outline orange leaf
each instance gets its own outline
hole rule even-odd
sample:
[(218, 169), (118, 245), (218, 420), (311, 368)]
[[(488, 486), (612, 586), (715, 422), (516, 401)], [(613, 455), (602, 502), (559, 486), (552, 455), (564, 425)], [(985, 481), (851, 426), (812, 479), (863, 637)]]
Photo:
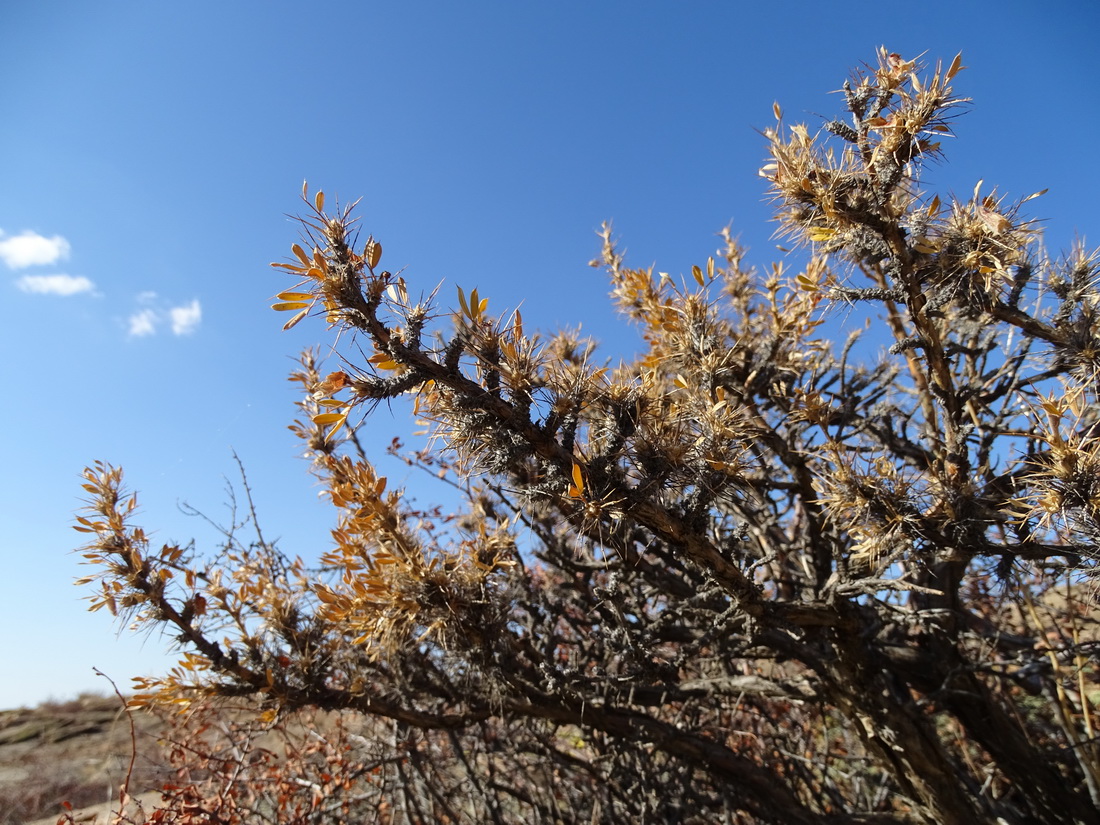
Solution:
[(311, 261), (303, 249), (299, 244), (292, 244), (291, 250), (298, 259), (307, 267), (311, 265)]
[(570, 487), (568, 493), (571, 498), (579, 498), (583, 497), (584, 489), (584, 478), (580, 465), (574, 462), (572, 466), (572, 472), (571, 472), (573, 483)]
[(344, 371), (337, 371), (329, 374), (322, 383), (321, 388), (326, 394), (333, 394), (339, 391), (349, 384), (349, 377)]

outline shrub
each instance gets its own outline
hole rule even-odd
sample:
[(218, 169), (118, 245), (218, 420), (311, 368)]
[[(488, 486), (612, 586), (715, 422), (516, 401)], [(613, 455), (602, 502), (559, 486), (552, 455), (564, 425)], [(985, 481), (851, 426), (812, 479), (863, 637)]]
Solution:
[[(401, 277), (380, 269), (381, 244), (359, 238), (350, 206), (327, 211), (323, 194), (304, 191), (303, 241), (279, 268), (293, 279), (273, 308), (295, 312), (288, 326), (320, 315), (348, 349), (344, 369), (327, 373), (309, 351), (292, 377), (304, 390), (296, 431), (339, 517), (318, 571), (262, 540), (237, 540), (215, 561), (173, 545), (155, 549), (130, 519), (134, 505), (117, 468), (97, 463), (85, 476), (93, 603), (145, 624), (168, 626), (186, 648), (180, 666), (163, 678), (142, 680), (136, 704), (185, 705), (247, 695), (257, 701), (256, 723), (278, 727), (299, 708), (336, 714), (335, 735), (292, 746), (284, 763), (271, 762), (245, 727), (194, 755), (210, 778), (167, 795), (173, 812), (225, 791), (234, 803), (209, 821), (350, 822), (1097, 822), (1100, 764), (1095, 736), (1097, 615), (1087, 598), (1100, 538), (1098, 256), (1079, 248), (1058, 259), (1045, 255), (1023, 205), (978, 184), (967, 200), (923, 192), (920, 168), (939, 154), (960, 100), (952, 89), (961, 59), (929, 72), (883, 49), (875, 66), (843, 84), (846, 113), (819, 132), (780, 121), (765, 133), (771, 160), (762, 168), (783, 234), (807, 249), (805, 268), (753, 274), (733, 237), (682, 280), (628, 266), (606, 226), (600, 258), (618, 307), (642, 330), (645, 352), (615, 367), (575, 333), (529, 334), (518, 310), (495, 318), (478, 290), (458, 290), (458, 309), (446, 314)], [(388, 486), (361, 448), (355, 432), (376, 404), (409, 397), (433, 440), (405, 460), (453, 483), (464, 501), (458, 513), (419, 509)], [(875, 331), (833, 345), (822, 326), (838, 311)]]

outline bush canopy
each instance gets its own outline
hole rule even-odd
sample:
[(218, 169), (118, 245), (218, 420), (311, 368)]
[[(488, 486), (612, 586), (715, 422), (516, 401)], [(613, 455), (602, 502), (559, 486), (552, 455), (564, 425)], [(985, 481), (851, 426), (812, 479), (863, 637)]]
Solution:
[[(327, 322), (342, 368), (327, 372), (311, 349), (291, 377), (303, 390), (296, 432), (337, 518), (317, 567), (243, 531), (254, 512), (232, 526), (217, 554), (149, 543), (119, 469), (99, 462), (84, 472), (89, 504), (76, 529), (86, 532), (92, 602), (142, 626), (163, 628), (180, 642), (183, 660), (165, 677), (140, 679), (133, 705), (177, 706), (215, 715), (215, 700), (252, 697), (252, 724), (199, 734), (178, 758), (203, 768), (165, 791), (161, 822), (951, 823), (1087, 823), (1100, 821), (1096, 607), (1092, 599), (1100, 550), (1100, 258), (1083, 247), (1048, 256), (1024, 204), (978, 182), (969, 198), (923, 191), (920, 169), (940, 156), (961, 102), (952, 88), (962, 59), (929, 69), (884, 50), (843, 84), (844, 115), (815, 128), (778, 121), (764, 133), (769, 158), (761, 170), (783, 237), (802, 250), (803, 266), (752, 270), (728, 229), (719, 250), (680, 276), (629, 267), (605, 224), (599, 258), (617, 308), (641, 330), (641, 355), (617, 362), (575, 332), (528, 332), (518, 309), (495, 316), (478, 290), (458, 288), (456, 309), (442, 309), (435, 293), (381, 268), (382, 247), (345, 208), (303, 188), (302, 237), (277, 269), (288, 278), (273, 307), (298, 322)], [(379, 475), (356, 435), (375, 406), (404, 397), (431, 434), (423, 449), (391, 452), (454, 487), (462, 502), (455, 512), (418, 507)], [(330, 720), (306, 725), (324, 745), (288, 744), (281, 762), (242, 748), (258, 728), (290, 735), (290, 720), (305, 710)], [(831, 342), (838, 315), (856, 332)]]

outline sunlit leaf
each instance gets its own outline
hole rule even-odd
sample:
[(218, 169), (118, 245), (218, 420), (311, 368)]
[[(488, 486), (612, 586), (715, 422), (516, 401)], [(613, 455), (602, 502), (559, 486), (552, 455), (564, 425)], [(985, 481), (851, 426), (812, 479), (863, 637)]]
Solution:
[(962, 58), (962, 54), (960, 51), (955, 57), (949, 67), (945, 75), (945, 79), (949, 81), (960, 71), (965, 68), (961, 62)]
[(276, 311), (290, 311), (305, 308), (310, 306), (310, 303), (302, 301), (287, 301), (273, 304), (271, 308)]
[(408, 305), (408, 295), (406, 285), (403, 278), (398, 278), (396, 282), (387, 287), (387, 294), (396, 302), (404, 305)]
[(295, 243), (291, 245), (291, 250), (296, 257), (306, 266), (310, 266), (312, 262), (310, 258), (299, 244)]
[(299, 323), (302, 319), (306, 317), (309, 311), (308, 307), (302, 310), (288, 321), (283, 327), (283, 331), (289, 330)]
[(818, 282), (804, 274), (796, 275), (796, 282), (801, 289), (810, 292), (818, 292), (820, 289)]
[(368, 239), (365, 247), (363, 256), (369, 268), (373, 270), (377, 266), (380, 261), (382, 250), (382, 245), (371, 236)]

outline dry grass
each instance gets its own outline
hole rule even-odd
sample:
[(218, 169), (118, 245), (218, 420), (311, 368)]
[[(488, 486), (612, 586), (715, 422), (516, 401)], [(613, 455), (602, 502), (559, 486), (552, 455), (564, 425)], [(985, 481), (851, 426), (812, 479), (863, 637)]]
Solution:
[[(63, 813), (62, 803), (67, 801), (77, 809), (114, 800), (128, 768), (132, 750), (129, 722), (117, 697), (83, 695), (71, 701), (44, 703), (34, 708), (0, 711), (0, 825), (23, 825), (44, 817), (56, 817)], [(131, 786), (136, 792), (158, 787), (166, 777), (168, 769), (156, 739), (159, 724), (151, 716), (135, 713), (137, 754)]]

